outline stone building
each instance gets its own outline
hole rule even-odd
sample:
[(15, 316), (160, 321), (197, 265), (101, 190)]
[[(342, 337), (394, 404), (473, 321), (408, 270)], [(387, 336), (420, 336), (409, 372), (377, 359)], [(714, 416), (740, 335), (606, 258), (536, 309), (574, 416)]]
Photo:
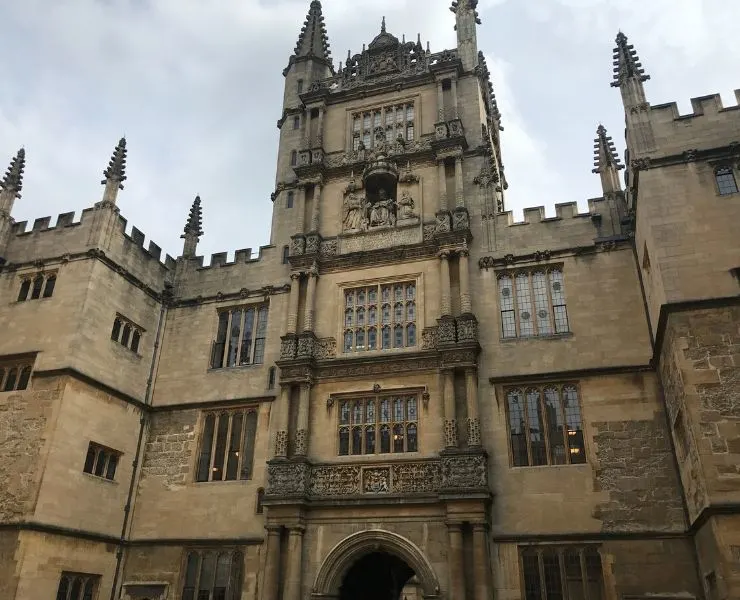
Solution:
[(185, 227), (182, 256), (166, 258), (118, 213), (127, 149), (122, 138), (104, 172), (102, 200), (76, 218), (72, 214), (15, 223), (11, 209), (20, 196), (26, 157), (20, 150), (0, 186), (0, 599), (364, 600), (515, 600), (658, 598), (740, 598), (740, 193), (740, 111), (711, 96), (693, 99), (693, 114), (679, 115), (675, 104), (650, 105), (643, 89), (648, 77), (623, 33), (616, 38), (614, 87), (621, 92), (626, 122), (626, 166), (603, 126), (596, 132), (594, 172), (601, 177), (603, 196), (589, 200), (589, 213), (579, 213), (575, 203), (557, 205), (555, 218), (531, 207), (520, 224), (506, 211), (501, 122), (486, 63), (477, 46), (477, 0), (452, 2), (458, 47), (438, 52), (382, 30), (362, 51), (334, 68), (319, 1), (314, 0), (286, 68), (270, 246), (214, 256), (207, 266), (196, 250), (202, 230), (201, 200), (196, 198)]

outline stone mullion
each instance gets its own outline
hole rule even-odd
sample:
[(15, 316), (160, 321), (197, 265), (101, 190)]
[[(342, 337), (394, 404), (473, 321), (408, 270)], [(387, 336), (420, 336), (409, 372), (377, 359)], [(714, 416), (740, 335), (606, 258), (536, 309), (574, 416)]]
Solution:
[(278, 600), (280, 556), (280, 527), (272, 525), (266, 527), (268, 533), (267, 540), (267, 552), (264, 576), (264, 588), (262, 600)]
[(442, 317), (451, 315), (451, 301), (449, 259), (450, 255), (448, 251), (443, 251), (439, 253), (440, 262), (441, 294), (441, 313)]
[(467, 420), (468, 440), (468, 446), (481, 446), (481, 437), (478, 398), (478, 389), (477, 372), (475, 368), (468, 368), (466, 371), (466, 390), (467, 410), (468, 416)]
[(448, 559), (450, 571), (450, 598), (456, 600), (465, 600), (464, 563), (462, 525), (459, 523), (447, 523), (449, 543), (448, 546)]
[(560, 406), (561, 416), (563, 420), (563, 431), (566, 461), (566, 465), (571, 463), (570, 446), (570, 437), (568, 433), (569, 429), (565, 404), (564, 386), (557, 385), (553, 387), (557, 390)]
[(548, 305), (548, 310), (551, 316), (552, 324), (552, 333), (555, 334), (557, 333), (556, 317), (554, 310), (554, 302), (552, 296), (552, 286), (550, 278), (550, 272), (546, 268), (545, 273), (545, 277), (547, 293)]
[(541, 427), (544, 433), (543, 437), (545, 444), (546, 464), (549, 465), (553, 464), (551, 457), (550, 426), (550, 424), (544, 392), (544, 387), (536, 388), (538, 395), (538, 404), (541, 414)]
[(515, 333), (515, 337), (519, 338), (521, 334), (521, 330), (519, 322), (518, 294), (518, 288), (516, 282), (516, 273), (512, 271), (509, 275), (511, 279), (511, 284), (512, 306), (514, 315)]
[(287, 325), (287, 334), (295, 334), (297, 327), (298, 308), (300, 279), (300, 273), (291, 273), (290, 277), (291, 279), (291, 285), (289, 299), (289, 311)]
[[(231, 441), (231, 435), (233, 427), (233, 422), (232, 413), (227, 413), (226, 418), (228, 419), (228, 423), (225, 442), (224, 449), (223, 463), (222, 476), (222, 481), (226, 481), (228, 464), (229, 453), (230, 449)], [(239, 474), (237, 470), (237, 479)]]
[[(243, 462), (245, 459), (244, 445), (246, 436), (247, 416), (249, 415), (249, 411), (245, 410), (241, 411), (242, 419), (241, 429), (238, 442), (237, 450), (238, 454), (237, 459), (237, 467), (236, 480), (242, 480), (242, 472)], [(233, 421), (233, 414), (232, 419)]]
[(446, 187), (446, 182), (445, 163), (443, 159), (439, 159), (438, 162), (438, 175), (439, 197), (439, 211), (448, 211), (448, 203)]
[(457, 87), (457, 78), (452, 76), (451, 81), (451, 93), (453, 104), (453, 110), (454, 118), (457, 119), (459, 118), (458, 106)]
[[(237, 344), (238, 344), (235, 365), (236, 366), (241, 364), (241, 360), (242, 344), (246, 317), (247, 311), (251, 308), (247, 307), (240, 311), (240, 323), (238, 339)], [(256, 326), (256, 317), (254, 322)], [(250, 353), (251, 351), (251, 342), (250, 344)], [(253, 357), (253, 353), (249, 355)]]
[(219, 413), (215, 414), (213, 435), (211, 443), (208, 478), (207, 481), (213, 481), (213, 470), (215, 462), (216, 450), (218, 443), (218, 432), (220, 420), (223, 416)]
[(528, 465), (533, 467), (533, 457), (531, 440), (530, 436), (529, 415), (529, 404), (527, 398), (527, 388), (522, 386), (522, 397), (524, 417), (524, 425), (525, 437), (527, 444)]

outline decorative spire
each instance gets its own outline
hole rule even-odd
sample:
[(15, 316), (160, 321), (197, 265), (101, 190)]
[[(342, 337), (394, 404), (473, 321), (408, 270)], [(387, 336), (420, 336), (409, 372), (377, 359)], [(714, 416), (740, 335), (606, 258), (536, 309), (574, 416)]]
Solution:
[(384, 15), (382, 18), (381, 29), (381, 33), (386, 33), (386, 19)]
[(124, 189), (123, 183), (126, 179), (125, 171), (127, 150), (125, 137), (122, 137), (119, 141), (114, 150), (108, 166), (103, 172), (104, 178), (100, 183), (105, 186), (104, 195), (102, 205), (115, 205), (118, 190)]
[(324, 22), (321, 3), (319, 0), (312, 0), (307, 17), (301, 30), (294, 53), (296, 57), (308, 57), (313, 56), (330, 62), (330, 49), (328, 37)]
[(25, 166), (25, 148), (20, 148), (18, 152), (11, 162), (3, 178), (0, 182), (0, 188), (2, 191), (12, 195), (12, 198), (20, 198), (20, 192), (22, 188), (22, 182)]
[(202, 218), (201, 199), (198, 194), (194, 200), (190, 210), (188, 219), (184, 228), (184, 232), (180, 237), (185, 240), (184, 244), (183, 253), (183, 257), (191, 257), (195, 256), (198, 242), (203, 233), (202, 226)]
[(641, 83), (650, 79), (650, 75), (645, 75), (645, 71), (633, 45), (628, 43), (628, 39), (626, 35), (620, 31), (616, 38), (616, 46), (614, 50), (614, 80), (611, 84), (612, 87), (622, 87), (628, 79), (635, 79)]
[(594, 141), (594, 165), (593, 174), (601, 174), (601, 181), (604, 195), (620, 191), (622, 186), (617, 172), (625, 167), (620, 161), (615, 145), (611, 136), (608, 136), (607, 131), (603, 125), (599, 125), (597, 132), (597, 136)]

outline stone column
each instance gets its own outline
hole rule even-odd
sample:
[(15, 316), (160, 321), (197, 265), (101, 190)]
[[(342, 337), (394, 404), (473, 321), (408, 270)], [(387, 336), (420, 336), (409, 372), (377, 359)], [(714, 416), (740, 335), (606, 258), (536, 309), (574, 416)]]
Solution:
[(440, 79), (437, 83), (437, 93), (438, 115), (438, 122), (441, 122), (445, 120), (444, 107), (443, 82)]
[(302, 555), (302, 546), (304, 530), (305, 528), (301, 526), (296, 526), (289, 529), (288, 550), (288, 558), (287, 571), (284, 583), (283, 600), (300, 600), (301, 595)]
[(481, 445), (481, 437), (479, 411), (477, 370), (474, 368), (469, 368), (465, 370), (466, 378), (466, 389), (467, 421), (468, 446), (475, 447)]
[(264, 584), (262, 596), (262, 600), (278, 600), (280, 557), (280, 527), (273, 525), (266, 526), (267, 534), (267, 542), (266, 559), (264, 575)]
[(455, 159), (455, 193), (456, 207), (465, 207), (464, 196), (463, 175), (462, 160), (462, 156), (457, 156)]
[(319, 230), (320, 216), (320, 207), (322, 195), (322, 183), (317, 183), (314, 188), (314, 194), (311, 218), (311, 222), (309, 231), (316, 234)]
[(450, 600), (465, 600), (465, 585), (464, 556), (462, 527), (460, 523), (447, 523), (449, 540), (448, 553), (449, 574), (450, 580), (449, 587), (450, 591), (449, 596)]
[(315, 300), (317, 280), (318, 278), (318, 269), (315, 263), (314, 263), (308, 273), (308, 281), (304, 319), (304, 323), (303, 330), (306, 332), (313, 332), (314, 326)]
[(300, 386), (300, 391), (298, 412), (295, 439), (295, 456), (307, 456), (308, 440), (309, 415), (311, 383), (303, 382)]
[(443, 393), (444, 397), (444, 435), (446, 448), (456, 448), (458, 445), (458, 440), (454, 386), (454, 371), (450, 369), (443, 371), (444, 385)]
[(439, 253), (440, 261), (440, 273), (441, 307), (441, 316), (447, 316), (451, 314), (451, 293), (450, 288), (449, 251), (444, 250)]
[(300, 273), (295, 272), (290, 274), (291, 282), (291, 286), (289, 298), (289, 304), (287, 326), (287, 334), (295, 334), (297, 327), (298, 308), (300, 281)]
[(446, 182), (445, 165), (444, 160), (438, 160), (439, 198), (439, 211), (448, 211), (448, 206), (447, 193)]
[(276, 419), (275, 446), (275, 457), (280, 458), (287, 458), (288, 448), (288, 434), (289, 412), (291, 387), (289, 384), (281, 385), (281, 392), (278, 406), (274, 408), (277, 412)]
[(489, 570), (487, 532), (487, 526), (483, 523), (473, 523), (473, 567), (475, 587), (474, 600), (489, 600), (490, 596), (489, 583)]
[(456, 77), (451, 77), (451, 93), (453, 104), (454, 117), (455, 119), (459, 118), (458, 106), (457, 87), (457, 81)]
[(463, 315), (472, 313), (469, 278), (469, 252), (467, 248), (463, 248), (459, 253), (459, 270), (460, 292), (460, 302), (461, 312)]

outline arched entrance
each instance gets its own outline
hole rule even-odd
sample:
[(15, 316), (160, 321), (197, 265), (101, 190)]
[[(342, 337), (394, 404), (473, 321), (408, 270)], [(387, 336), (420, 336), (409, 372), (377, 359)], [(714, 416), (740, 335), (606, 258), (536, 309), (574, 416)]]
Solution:
[(403, 589), (416, 573), (401, 559), (384, 551), (377, 551), (366, 555), (355, 562), (349, 569), (345, 575), (340, 588), (339, 600), (404, 600), (401, 596)]
[(431, 565), (418, 547), (406, 538), (385, 530), (367, 530), (349, 536), (336, 545), (325, 558), (316, 577), (312, 593), (313, 599), (360, 600), (405, 600), (436, 600), (439, 595), (439, 584)]

